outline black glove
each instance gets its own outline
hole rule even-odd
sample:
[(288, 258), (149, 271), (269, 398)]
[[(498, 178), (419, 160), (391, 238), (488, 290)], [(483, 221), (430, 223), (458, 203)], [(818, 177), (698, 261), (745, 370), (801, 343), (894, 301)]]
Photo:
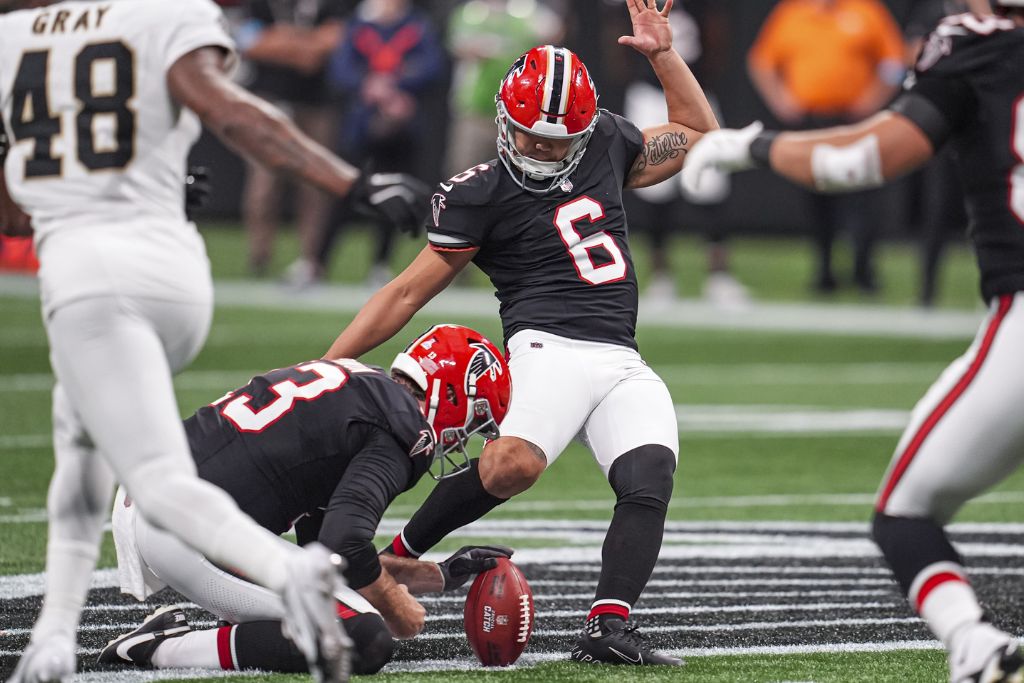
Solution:
[(190, 166), (185, 175), (185, 209), (186, 217), (191, 221), (194, 212), (204, 207), (212, 190), (207, 168), (200, 166)]
[(364, 171), (356, 181), (350, 191), (350, 199), (355, 210), (360, 213), (375, 218), (381, 218), (406, 233), (414, 237), (419, 234), (424, 213), (426, 209), (431, 189), (424, 183), (409, 174), (399, 173), (376, 173)]
[(510, 558), (514, 550), (506, 546), (497, 545), (493, 546), (465, 546), (461, 548), (448, 558), (438, 564), (442, 574), (444, 584), (442, 590), (445, 592), (457, 589), (467, 582), (470, 577), (479, 573), (496, 567), (498, 558)]

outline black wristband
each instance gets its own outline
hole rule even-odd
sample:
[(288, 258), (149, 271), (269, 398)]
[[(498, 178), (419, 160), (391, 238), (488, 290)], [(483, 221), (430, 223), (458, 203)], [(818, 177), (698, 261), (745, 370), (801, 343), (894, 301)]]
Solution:
[(749, 149), (751, 158), (755, 163), (757, 167), (766, 167), (770, 166), (770, 153), (771, 147), (779, 133), (776, 131), (765, 130), (758, 134), (751, 143)]

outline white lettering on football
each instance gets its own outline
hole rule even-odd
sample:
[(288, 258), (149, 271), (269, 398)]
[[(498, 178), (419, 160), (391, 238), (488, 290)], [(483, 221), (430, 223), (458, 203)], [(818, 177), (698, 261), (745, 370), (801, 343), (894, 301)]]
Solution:
[(485, 605), (483, 612), (483, 629), (485, 633), (489, 633), (494, 629), (495, 615), (494, 609), (489, 605)]

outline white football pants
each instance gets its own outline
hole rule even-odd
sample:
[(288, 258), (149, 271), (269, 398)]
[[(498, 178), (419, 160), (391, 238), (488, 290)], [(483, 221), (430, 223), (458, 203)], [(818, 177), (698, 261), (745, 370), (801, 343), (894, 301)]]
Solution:
[(611, 344), (574, 340), (539, 331), (525, 330), (514, 334), (508, 341), (509, 361), (513, 388), (510, 408), (500, 426), (501, 435), (521, 438), (541, 447), (550, 466), (573, 439), (577, 438), (588, 447), (606, 476), (615, 460), (621, 455), (641, 446), (655, 444), (668, 447), (677, 458), (679, 449), (678, 426), (672, 399), (664, 383), (634, 349)]
[[(138, 514), (137, 507), (125, 496), (123, 488), (118, 491), (112, 515), (115, 542), (117, 547), (122, 591), (142, 599), (167, 585), (219, 618), (233, 624), (262, 620), (280, 620), (283, 614), (282, 602), (277, 594), (220, 568), (170, 534), (155, 527)], [(361, 613), (380, 613), (356, 591), (346, 587), (335, 594), (336, 598), (355, 611)]]
[(914, 408), (909, 424), (902, 436), (882, 483), (876, 508), (880, 512), (893, 516), (928, 518), (940, 524), (946, 524), (963, 504), (1004, 479), (1024, 462), (1024, 420), (1020, 417), (1024, 402), (1024, 297), (1023, 292), (994, 299), (974, 341), (965, 354), (950, 364)]

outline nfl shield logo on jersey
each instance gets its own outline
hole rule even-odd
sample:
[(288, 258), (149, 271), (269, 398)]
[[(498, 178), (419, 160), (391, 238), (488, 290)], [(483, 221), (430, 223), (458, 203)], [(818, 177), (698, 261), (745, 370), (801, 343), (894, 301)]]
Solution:
[(567, 178), (562, 181), (559, 187), (562, 191), (567, 193), (571, 192), (574, 186), (572, 182)]

